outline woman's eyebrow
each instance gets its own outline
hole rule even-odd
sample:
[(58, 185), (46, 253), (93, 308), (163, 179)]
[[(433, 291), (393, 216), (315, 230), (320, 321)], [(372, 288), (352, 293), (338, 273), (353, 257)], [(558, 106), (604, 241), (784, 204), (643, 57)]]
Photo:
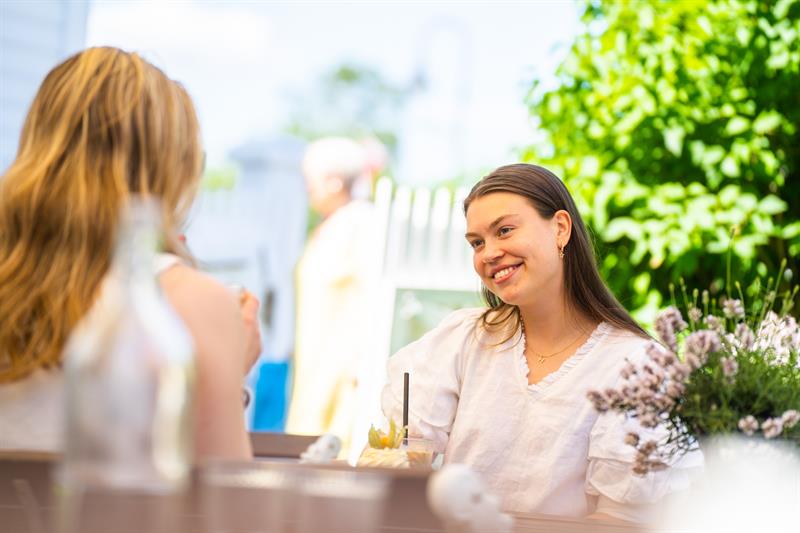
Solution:
[[(518, 216), (512, 213), (510, 214), (504, 214), (497, 218), (489, 225), (488, 230), (490, 231), (496, 227), (505, 219), (511, 217)], [(469, 239), (470, 237), (474, 237), (479, 236), (473, 232), (469, 232), (465, 234), (465, 238)]]

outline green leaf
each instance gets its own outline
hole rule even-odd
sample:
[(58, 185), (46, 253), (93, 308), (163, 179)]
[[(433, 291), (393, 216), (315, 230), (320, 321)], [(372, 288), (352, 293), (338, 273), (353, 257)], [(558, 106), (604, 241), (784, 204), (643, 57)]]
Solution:
[(733, 116), (729, 121), (725, 129), (725, 133), (730, 136), (738, 135), (748, 130), (750, 126), (751, 122), (747, 118), (740, 116)]
[(761, 135), (772, 131), (780, 125), (783, 118), (781, 114), (773, 110), (765, 111), (758, 116), (753, 125), (753, 130), (757, 133)]
[(758, 205), (758, 211), (765, 214), (773, 215), (785, 212), (788, 206), (786, 202), (774, 195), (769, 195), (761, 200)]
[(629, 217), (618, 217), (609, 221), (603, 234), (605, 242), (614, 242), (625, 236), (632, 240), (637, 241), (642, 238), (643, 234), (641, 225), (633, 219)]
[(633, 286), (635, 291), (640, 294), (646, 293), (650, 286), (651, 276), (649, 272), (643, 272), (634, 278), (633, 282)]
[(800, 221), (799, 221), (789, 224), (783, 228), (781, 234), (782, 238), (787, 239), (791, 239), (799, 235), (800, 235)]
[(720, 191), (718, 197), (719, 203), (723, 206), (729, 207), (734, 204), (734, 203), (740, 195), (740, 187), (735, 185), (728, 185)]
[(738, 163), (734, 158), (730, 156), (726, 156), (723, 160), (721, 164), (721, 169), (722, 173), (729, 177), (737, 177), (740, 175), (740, 171)]
[(726, 153), (724, 149), (720, 146), (710, 146), (703, 149), (701, 163), (705, 165), (711, 166), (716, 164), (722, 160)]
[(679, 126), (674, 126), (665, 130), (664, 131), (664, 144), (667, 149), (676, 156), (681, 156), (683, 145), (683, 141), (686, 131)]

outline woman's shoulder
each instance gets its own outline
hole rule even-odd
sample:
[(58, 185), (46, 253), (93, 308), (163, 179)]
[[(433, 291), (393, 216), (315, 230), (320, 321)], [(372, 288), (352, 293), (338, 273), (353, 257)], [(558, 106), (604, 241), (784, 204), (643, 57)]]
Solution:
[(612, 346), (639, 347), (643, 349), (652, 342), (654, 342), (653, 338), (644, 334), (636, 332), (603, 322), (601, 326), (607, 329), (606, 344)]
[(479, 307), (464, 308), (453, 311), (446, 315), (434, 329), (429, 332), (441, 335), (455, 335), (462, 337), (475, 334), (476, 330), (480, 323), (481, 317), (488, 309)]
[(643, 334), (624, 329), (604, 322), (599, 326), (605, 328), (607, 332), (599, 347), (605, 361), (612, 367), (619, 368), (627, 362), (632, 362), (637, 363), (643, 360), (647, 355), (647, 350), (649, 345), (656, 341), (652, 338)]
[(193, 315), (216, 316), (238, 316), (238, 307), (235, 294), (232, 290), (210, 276), (182, 263), (177, 263), (161, 274), (160, 279), (161, 286), (167, 298), (181, 315), (189, 313)]
[(486, 310), (479, 308), (463, 308), (451, 312), (443, 317), (437, 325), (425, 333), (415, 341), (400, 350), (402, 352), (409, 350), (416, 350), (421, 347), (437, 346), (437, 350), (447, 351), (447, 347), (452, 348), (454, 352), (460, 352), (460, 348), (473, 336), (481, 314)]

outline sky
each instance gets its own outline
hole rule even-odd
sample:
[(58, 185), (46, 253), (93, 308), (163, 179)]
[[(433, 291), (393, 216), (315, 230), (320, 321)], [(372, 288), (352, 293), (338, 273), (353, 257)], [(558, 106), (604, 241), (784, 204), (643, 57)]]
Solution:
[(186, 86), (198, 108), (210, 166), (225, 164), (230, 150), (251, 137), (280, 135), (298, 94), (309, 93), (321, 74), (348, 61), (374, 68), (395, 85), (406, 86), (422, 71), (430, 82), (425, 90), (416, 92), (402, 112), (398, 180), (419, 183), (442, 181), (460, 173), (497, 167), (514, 159), (514, 148), (530, 143), (535, 133), (523, 101), (534, 78), (553, 86), (554, 72), (579, 28), (579, 7), (572, 1), (490, 2), (283, 2), (249, 1), (209, 2), (168, 0), (159, 2), (93, 1), (87, 26), (87, 45), (113, 45), (140, 52)]

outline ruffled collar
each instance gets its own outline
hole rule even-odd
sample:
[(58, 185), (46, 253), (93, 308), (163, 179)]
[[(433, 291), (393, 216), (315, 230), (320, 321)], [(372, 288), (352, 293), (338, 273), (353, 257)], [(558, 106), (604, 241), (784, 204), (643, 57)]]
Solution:
[(588, 353), (605, 337), (612, 328), (607, 322), (601, 322), (594, 330), (583, 344), (567, 359), (562, 364), (557, 370), (545, 376), (538, 382), (534, 384), (528, 384), (527, 381), (530, 370), (525, 354), (526, 341), (524, 336), (520, 331), (520, 341), (516, 345), (518, 352), (518, 358), (520, 371), (526, 383), (528, 390), (534, 392), (540, 392), (547, 388), (568, 373), (581, 362)]

